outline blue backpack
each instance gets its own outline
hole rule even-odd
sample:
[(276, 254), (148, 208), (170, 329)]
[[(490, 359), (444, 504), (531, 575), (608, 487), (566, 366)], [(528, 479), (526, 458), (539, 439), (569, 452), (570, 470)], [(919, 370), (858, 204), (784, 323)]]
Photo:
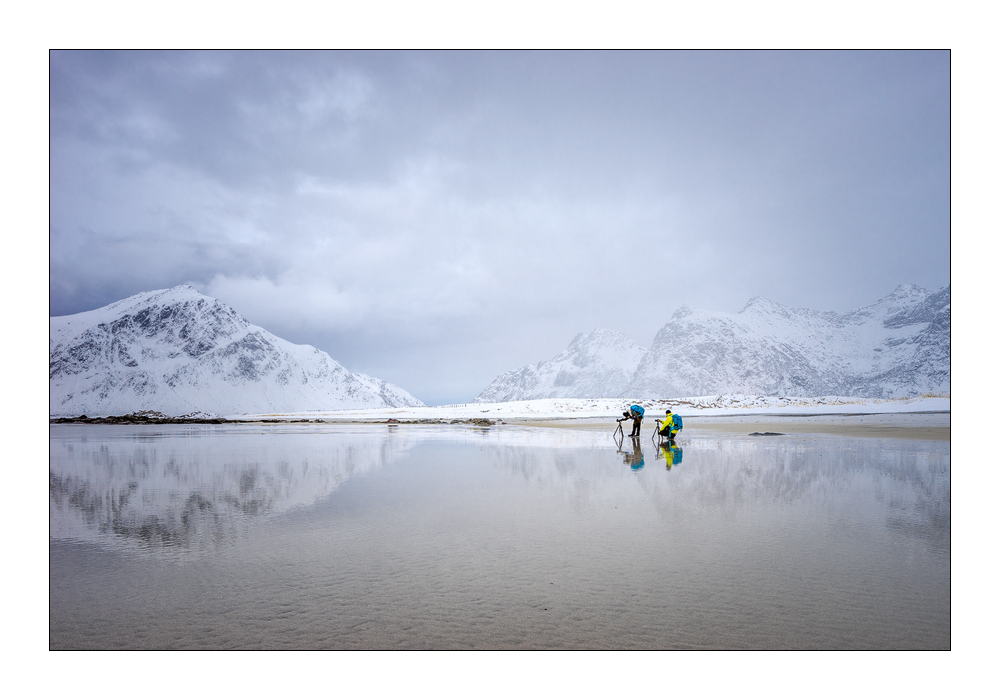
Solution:
[(637, 405), (633, 405), (629, 407), (631, 411), (638, 413), (639, 416), (642, 417), (644, 416), (644, 410), (641, 406)]
[(683, 422), (681, 416), (677, 414), (673, 414), (673, 430), (679, 430), (683, 429)]

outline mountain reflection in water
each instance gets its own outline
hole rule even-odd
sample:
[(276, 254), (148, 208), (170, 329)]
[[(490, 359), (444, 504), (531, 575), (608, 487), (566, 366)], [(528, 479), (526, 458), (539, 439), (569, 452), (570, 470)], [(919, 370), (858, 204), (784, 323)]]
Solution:
[[(640, 480), (642, 491), (661, 513), (692, 506), (733, 507), (759, 499), (790, 502), (806, 499), (815, 507), (862, 480), (875, 499), (888, 502), (887, 526), (947, 547), (950, 536), (950, 476), (946, 446), (913, 451), (913, 444), (871, 439), (841, 441), (788, 438), (782, 441), (733, 438), (698, 438), (682, 441), (687, 450), (686, 470), (676, 469), (664, 483), (640, 474), (644, 466), (672, 467), (684, 451), (675, 444), (672, 450), (630, 439), (616, 445), (600, 432), (526, 429), (484, 430), (366, 428), (320, 432), (313, 430), (156, 428), (109, 426), (60, 426), (52, 442), (50, 465), (50, 507), (53, 538), (108, 541), (131, 540), (140, 548), (165, 547), (199, 548), (233, 539), (255, 521), (316, 503), (352, 476), (379, 469), (426, 440), (478, 444), (481, 459), (502, 471), (554, 489), (571, 489), (585, 479), (592, 499), (615, 495), (621, 485), (614, 461), (599, 455), (619, 453), (617, 464), (629, 467)], [(645, 460), (643, 448), (656, 458)]]
[(141, 551), (171, 549), (198, 550), (227, 542), (246, 532), (253, 522), (312, 504), (325, 497), (351, 476), (381, 467), (392, 454), (406, 449), (407, 439), (372, 432), (333, 438), (328, 434), (282, 430), (189, 428), (171, 429), (140, 426), (60, 426), (53, 434), (50, 462), (50, 524), (53, 539), (90, 541)]

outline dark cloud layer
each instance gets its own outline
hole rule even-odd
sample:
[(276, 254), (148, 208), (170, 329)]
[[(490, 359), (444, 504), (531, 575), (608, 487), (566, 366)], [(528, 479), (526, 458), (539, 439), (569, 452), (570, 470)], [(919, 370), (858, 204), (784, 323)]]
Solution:
[(949, 283), (949, 56), (947, 52), (299, 53), (55, 52), (51, 54), (51, 314), (87, 310), (140, 291), (190, 282), (282, 337), (319, 346), (350, 368), (385, 377), (430, 403), (469, 400), (501, 371), (554, 355), (578, 332), (605, 325), (646, 344), (679, 304), (734, 311), (756, 294), (793, 306), (846, 310), (872, 302), (904, 281), (935, 289)]

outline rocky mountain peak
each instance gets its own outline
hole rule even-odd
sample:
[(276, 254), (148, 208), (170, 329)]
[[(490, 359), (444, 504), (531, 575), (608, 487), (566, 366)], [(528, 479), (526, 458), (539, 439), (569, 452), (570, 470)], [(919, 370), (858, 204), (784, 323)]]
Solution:
[(198, 292), (188, 284), (172, 288), (140, 293), (92, 311), (50, 319), (50, 411), (53, 416), (92, 415), (121, 415), (149, 409), (169, 415), (183, 415), (198, 412), (222, 415), (360, 407), (409, 406), (422, 404), (402, 389), (375, 378), (349, 372), (327, 354), (311, 346), (292, 344), (251, 323), (227, 304)]
[(679, 319), (677, 314), (656, 334), (653, 345), (641, 361), (625, 392), (632, 397), (663, 398), (730, 393), (799, 396), (839, 395), (887, 398), (950, 390), (950, 286), (932, 294), (914, 285), (900, 285), (893, 294), (867, 307), (844, 314), (806, 309), (792, 309), (761, 297), (752, 298), (739, 314), (703, 312), (695, 319)]

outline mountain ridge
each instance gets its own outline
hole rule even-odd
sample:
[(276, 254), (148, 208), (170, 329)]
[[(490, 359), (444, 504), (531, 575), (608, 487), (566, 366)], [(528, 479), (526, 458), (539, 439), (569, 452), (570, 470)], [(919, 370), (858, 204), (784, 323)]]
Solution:
[(323, 351), (308, 345), (296, 345), (252, 324), (225, 303), (201, 294), (189, 285), (140, 293), (91, 311), (50, 318), (50, 416), (127, 414), (139, 411), (157, 411), (170, 416), (203, 413), (222, 415), (276, 411), (424, 405), (404, 390), (376, 377), (350, 372)]
[[(901, 284), (890, 294), (869, 305), (843, 313), (788, 307), (759, 295), (751, 298), (738, 313), (708, 311), (682, 305), (656, 333), (652, 344), (639, 360), (629, 380), (617, 393), (600, 396), (591, 392), (575, 398), (628, 397), (638, 399), (657, 399), (734, 393), (769, 396), (853, 396), (871, 398), (896, 398), (950, 390), (950, 284), (934, 293), (911, 284)], [(550, 398), (527, 384), (519, 387), (511, 380), (545, 364), (541, 362), (500, 375), (476, 400), (485, 401)], [(497, 383), (507, 377), (505, 399), (495, 399)], [(548, 362), (554, 362), (568, 353), (570, 348)]]

